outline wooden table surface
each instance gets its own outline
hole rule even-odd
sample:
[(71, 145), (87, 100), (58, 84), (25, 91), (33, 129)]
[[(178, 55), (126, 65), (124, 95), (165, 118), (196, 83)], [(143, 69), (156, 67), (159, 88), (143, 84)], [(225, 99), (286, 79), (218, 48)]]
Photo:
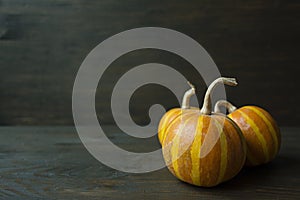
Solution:
[[(154, 172), (143, 174), (132, 174), (120, 172), (105, 166), (92, 157), (83, 146), (76, 132), (74, 127), (0, 127), (0, 199), (126, 199), (242, 199), (300, 199), (300, 161), (299, 157), (300, 147), (300, 128), (282, 128), (282, 147), (279, 155), (272, 163), (260, 167), (242, 170), (239, 175), (232, 180), (213, 188), (201, 188), (192, 186), (179, 181), (170, 174), (166, 168)], [(144, 146), (143, 142), (135, 142), (134, 146), (128, 138), (111, 128), (110, 139), (124, 148), (140, 150)]]

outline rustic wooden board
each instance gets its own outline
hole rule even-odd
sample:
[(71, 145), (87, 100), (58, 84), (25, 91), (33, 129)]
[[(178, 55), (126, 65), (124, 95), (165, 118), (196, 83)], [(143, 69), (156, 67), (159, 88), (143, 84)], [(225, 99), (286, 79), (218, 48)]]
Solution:
[[(34, 0), (0, 0), (0, 125), (72, 125), (71, 98), (72, 88), (76, 73), (81, 63), (90, 50), (107, 38), (122, 31), (133, 28), (147, 26), (165, 27), (182, 32), (190, 36), (203, 45), (213, 58), (223, 75), (237, 77), (240, 83), (240, 87), (233, 89), (228, 89), (228, 98), (239, 106), (246, 104), (256, 104), (266, 108), (278, 119), (280, 125), (298, 125), (300, 119), (298, 102), (300, 98), (300, 82), (297, 71), (299, 67), (299, 35), (300, 31), (299, 20), (300, 2), (295, 0), (257, 0), (247, 1), (193, 0), (189, 1), (133, 0), (104, 0), (98, 1), (76, 0), (50, 0), (46, 1)], [(148, 52), (148, 54), (138, 53), (129, 55), (122, 60), (112, 65), (111, 72), (103, 82), (104, 95), (109, 95), (107, 88), (111, 87), (111, 80), (124, 68), (150, 61), (155, 61), (176, 67), (188, 74), (191, 81), (196, 83), (200, 99), (205, 89), (201, 78), (193, 76), (192, 72), (177, 58), (173, 58), (161, 52)], [(105, 109), (110, 106), (109, 101), (98, 101), (97, 110), (101, 114), (103, 123), (111, 124), (112, 120)], [(145, 113), (137, 113), (137, 117), (142, 123), (145, 118)], [(142, 110), (143, 104), (135, 104), (137, 110)], [(165, 97), (157, 96), (157, 99), (168, 99)], [(154, 94), (152, 89), (149, 96)]]
[[(299, 128), (282, 128), (282, 147), (279, 155), (271, 164), (251, 169), (245, 169), (236, 177), (230, 181), (213, 188), (208, 189), (196, 187), (180, 182), (165, 169), (145, 174), (130, 174), (121, 172), (108, 168), (93, 158), (82, 145), (73, 127), (0, 127), (0, 199), (118, 199), (242, 199), (300, 199), (300, 177), (299, 173), (300, 163)], [(146, 146), (153, 148), (159, 147), (156, 140), (147, 145), (144, 141), (134, 142), (118, 132), (112, 127), (107, 127), (109, 138), (124, 148), (130, 148), (136, 151), (144, 151)]]

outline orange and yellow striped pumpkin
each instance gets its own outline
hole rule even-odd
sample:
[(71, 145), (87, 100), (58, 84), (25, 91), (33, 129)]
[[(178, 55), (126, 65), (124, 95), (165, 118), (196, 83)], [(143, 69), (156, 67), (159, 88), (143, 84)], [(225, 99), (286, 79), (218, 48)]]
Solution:
[(246, 145), (241, 132), (237, 125), (230, 119), (223, 115), (219, 115), (211, 114), (210, 94), (214, 86), (218, 83), (224, 83), (230, 85), (235, 85), (235, 79), (219, 78), (210, 85), (206, 93), (204, 103), (202, 109), (190, 108), (188, 104), (189, 97), (194, 94), (194, 88), (188, 91), (184, 97), (182, 108), (175, 108), (167, 112), (160, 121), (158, 135), (163, 148), (163, 156), (167, 166), (171, 173), (181, 180), (188, 183), (199, 186), (211, 187), (228, 180), (232, 178), (240, 171), (244, 164), (246, 157)]
[(215, 112), (220, 112), (219, 107), (224, 106), (228, 109), (229, 113), (228, 117), (232, 119), (240, 128), (245, 138), (247, 145), (247, 155), (246, 166), (255, 166), (267, 163), (274, 159), (278, 153), (280, 148), (281, 140), (280, 130), (278, 126), (273, 118), (268, 112), (261, 108), (256, 106), (244, 106), (240, 108), (236, 109), (232, 104), (226, 101), (222, 100), (217, 102), (215, 108)]

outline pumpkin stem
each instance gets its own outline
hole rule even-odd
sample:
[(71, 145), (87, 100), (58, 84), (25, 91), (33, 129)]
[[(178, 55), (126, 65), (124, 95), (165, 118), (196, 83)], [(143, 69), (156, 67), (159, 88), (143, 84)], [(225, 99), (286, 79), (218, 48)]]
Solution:
[(231, 113), (237, 109), (234, 105), (229, 102), (225, 100), (218, 100), (220, 101), (216, 102), (214, 109), (215, 114), (216, 113), (220, 113), (221, 112), (220, 107), (224, 106), (228, 111), (230, 113)]
[(210, 115), (212, 111), (211, 94), (216, 85), (222, 83), (226, 85), (232, 86), (236, 86), (237, 84), (236, 79), (234, 78), (230, 78), (220, 77), (213, 81), (209, 86), (205, 94), (204, 101), (203, 105), (200, 111), (201, 114)]
[(191, 95), (192, 97), (195, 93), (195, 89), (194, 85), (193, 85), (189, 82), (187, 82), (191, 88), (187, 91), (185, 93), (183, 97), (182, 104), (181, 108), (184, 109), (189, 109), (190, 107), (190, 101)]

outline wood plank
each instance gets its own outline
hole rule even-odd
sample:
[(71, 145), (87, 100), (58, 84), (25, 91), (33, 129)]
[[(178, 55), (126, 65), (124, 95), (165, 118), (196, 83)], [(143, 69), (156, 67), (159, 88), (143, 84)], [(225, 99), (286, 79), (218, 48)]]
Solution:
[[(279, 155), (271, 164), (249, 169), (243, 169), (237, 177), (230, 181), (213, 188), (208, 189), (196, 187), (183, 183), (174, 178), (166, 168), (154, 172), (143, 174), (132, 174), (116, 171), (100, 163), (89, 154), (80, 141), (73, 127), (0, 127), (0, 199), (31, 199), (35, 198), (56, 199), (151, 199), (222, 199), (226, 198), (235, 199), (298, 199), (300, 195), (300, 177), (298, 171), (300, 167), (299, 152), (299, 128), (282, 128), (282, 147)], [(123, 145), (124, 149), (131, 145), (135, 151), (145, 151), (145, 142), (132, 141), (112, 127), (107, 127), (107, 132), (112, 141)], [(157, 147), (157, 143), (153, 142), (150, 146)]]

